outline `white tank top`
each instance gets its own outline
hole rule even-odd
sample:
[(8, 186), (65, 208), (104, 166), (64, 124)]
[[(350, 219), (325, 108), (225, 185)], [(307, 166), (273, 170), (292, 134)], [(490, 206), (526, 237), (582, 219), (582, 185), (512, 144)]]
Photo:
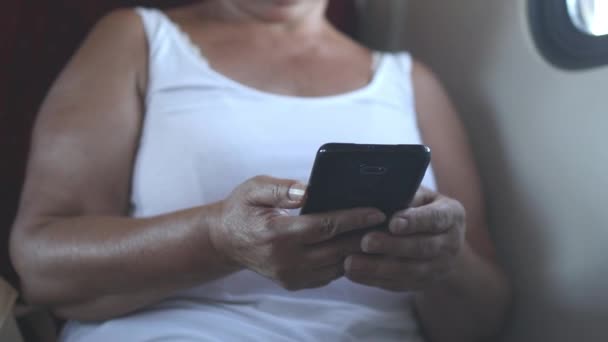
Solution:
[[(278, 95), (248, 87), (213, 70), (202, 54), (162, 11), (139, 8), (138, 12), (142, 18), (149, 43), (149, 81), (143, 130), (133, 176), (132, 202), (134, 206), (133, 217), (148, 217), (223, 200), (235, 187), (251, 177), (263, 174), (304, 181), (308, 179), (317, 149), (326, 142), (394, 144), (421, 144), (416, 118), (411, 77), (411, 57), (406, 53), (378, 54), (374, 78), (366, 87), (344, 94), (314, 98)], [(177, 293), (159, 304), (128, 316), (97, 324), (69, 322), (62, 334), (62, 341), (363, 341), (422, 341), (412, 309), (411, 296), (359, 285), (340, 278), (324, 288), (292, 292), (284, 290), (269, 280), (251, 271), (242, 271), (228, 277)], [(436, 188), (430, 168), (422, 184), (430, 188)]]

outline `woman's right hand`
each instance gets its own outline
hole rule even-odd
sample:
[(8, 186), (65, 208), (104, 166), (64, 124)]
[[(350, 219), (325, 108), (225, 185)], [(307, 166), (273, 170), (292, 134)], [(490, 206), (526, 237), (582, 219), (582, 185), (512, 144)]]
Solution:
[[(322, 214), (291, 216), (286, 209), (299, 209), (303, 204), (306, 186), (295, 181), (277, 179), (264, 176), (258, 176), (240, 185), (221, 205), (220, 221), (210, 231), (211, 242), (217, 251), (239, 265), (273, 280), (285, 289), (296, 290), (325, 286), (344, 274), (344, 260), (347, 256), (361, 252), (361, 239), (364, 233), (363, 229), (376, 226), (387, 219), (378, 209), (363, 208)], [(343, 234), (361, 229), (361, 233)]]

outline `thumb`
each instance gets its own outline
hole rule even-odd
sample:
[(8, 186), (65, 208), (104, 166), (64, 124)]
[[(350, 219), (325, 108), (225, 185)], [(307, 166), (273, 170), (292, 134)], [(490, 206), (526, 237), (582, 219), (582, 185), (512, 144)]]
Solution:
[(243, 191), (244, 196), (247, 203), (254, 206), (260, 206), (287, 209), (293, 209), (300, 208), (303, 204), (306, 193), (306, 185), (294, 180), (279, 179), (266, 176), (258, 176), (248, 181), (244, 184)]
[(416, 193), (416, 194), (414, 198), (410, 204), (410, 207), (413, 208), (419, 207), (427, 205), (431, 203), (435, 200), (438, 195), (437, 193), (423, 186), (421, 186)]

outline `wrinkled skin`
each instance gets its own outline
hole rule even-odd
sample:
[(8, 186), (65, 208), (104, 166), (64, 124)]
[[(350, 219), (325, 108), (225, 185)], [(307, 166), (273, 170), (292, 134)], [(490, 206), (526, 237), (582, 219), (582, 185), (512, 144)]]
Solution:
[(246, 182), (240, 186), (223, 202), (220, 223), (216, 228), (211, 230), (211, 240), (216, 249), (235, 263), (271, 279), (288, 290), (296, 290), (323, 286), (344, 275), (344, 259), (350, 255), (361, 252), (361, 241), (365, 228), (373, 227), (385, 221), (385, 217), (380, 210), (365, 208), (322, 214), (295, 216), (290, 216), (286, 210), (302, 207), (304, 186), (293, 181), (276, 179), (260, 176)]
[(466, 228), (464, 207), (457, 201), (421, 187), (413, 202), (411, 208), (397, 213), (393, 216), (389, 224), (389, 232), (375, 231), (366, 235), (362, 242), (362, 250), (367, 254), (356, 254), (345, 260), (346, 276), (355, 282), (394, 291), (420, 291), (428, 288), (451, 273), (455, 268), (455, 262), (464, 245)]

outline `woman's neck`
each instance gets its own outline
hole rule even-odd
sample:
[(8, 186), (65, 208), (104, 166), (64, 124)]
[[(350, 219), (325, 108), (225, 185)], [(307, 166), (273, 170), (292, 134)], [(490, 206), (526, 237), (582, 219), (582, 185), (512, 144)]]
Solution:
[(215, 15), (219, 19), (258, 26), (263, 26), (274, 31), (288, 33), (306, 33), (317, 32), (325, 28), (327, 24), (325, 13), (328, 5), (327, 0), (287, 0), (274, 2), (270, 1), (244, 0), (211, 0), (202, 5), (212, 11)]

